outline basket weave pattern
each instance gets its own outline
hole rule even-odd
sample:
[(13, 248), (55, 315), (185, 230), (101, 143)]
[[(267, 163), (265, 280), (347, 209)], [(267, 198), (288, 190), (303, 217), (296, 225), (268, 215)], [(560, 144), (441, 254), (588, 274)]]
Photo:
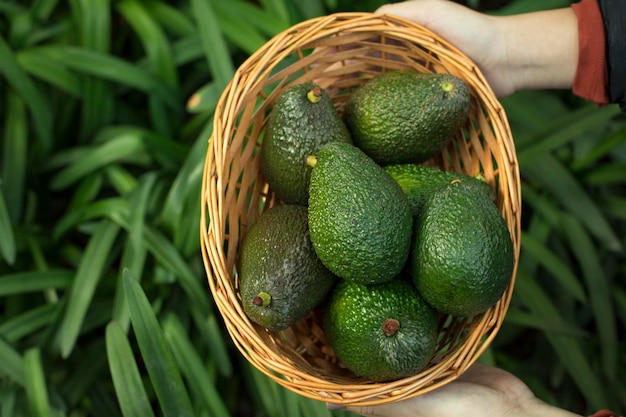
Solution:
[[(294, 26), (273, 38), (239, 67), (215, 109), (214, 126), (207, 153), (202, 192), (201, 234), (203, 257), (211, 292), (232, 340), (246, 359), (275, 381), (293, 391), (310, 398), (341, 404), (374, 405), (412, 397), (452, 381), (466, 370), (488, 346), (502, 324), (513, 290), (520, 246), (520, 201), (519, 172), (511, 133), (503, 110), (476, 66), (454, 47), (424, 28), (408, 21), (385, 15), (365, 13), (341, 13), (310, 20)], [(284, 332), (270, 332), (251, 322), (244, 313), (239, 299), (236, 261), (238, 246), (247, 229), (264, 210), (279, 202), (260, 174), (259, 151), (263, 130), (273, 103), (287, 87), (306, 81), (314, 81), (326, 89), (340, 113), (351, 91), (380, 72), (393, 70), (450, 73), (466, 80), (472, 97), (469, 120), (446, 149), (429, 163), (440, 168), (473, 175), (480, 172), (497, 192), (497, 205), (507, 223), (515, 248), (515, 266), (510, 285), (500, 301), (485, 313), (472, 319), (441, 318), (438, 351), (429, 367), (417, 375), (389, 383), (375, 383), (355, 376), (338, 361), (321, 328), (321, 312), (316, 310)]]

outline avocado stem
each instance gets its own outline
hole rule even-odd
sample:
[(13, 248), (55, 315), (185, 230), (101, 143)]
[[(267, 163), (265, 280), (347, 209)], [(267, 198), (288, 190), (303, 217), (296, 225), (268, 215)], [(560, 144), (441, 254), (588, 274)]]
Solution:
[(446, 92), (451, 92), (454, 88), (454, 84), (450, 82), (442, 82), (440, 86), (443, 91)]
[(308, 155), (305, 159), (305, 164), (310, 167), (313, 168), (316, 166), (317, 162), (317, 157), (314, 155)]
[(271, 299), (272, 299), (271, 295), (266, 292), (261, 291), (253, 300), (253, 304), (256, 306), (261, 307), (267, 307), (271, 303)]
[(394, 319), (388, 319), (383, 323), (382, 328), (383, 332), (386, 336), (390, 337), (396, 334), (397, 332), (400, 328), (400, 324), (398, 320)]
[(308, 100), (312, 103), (317, 103), (321, 100), (322, 96), (322, 92), (320, 87), (313, 87), (312, 89), (308, 91), (307, 96)]

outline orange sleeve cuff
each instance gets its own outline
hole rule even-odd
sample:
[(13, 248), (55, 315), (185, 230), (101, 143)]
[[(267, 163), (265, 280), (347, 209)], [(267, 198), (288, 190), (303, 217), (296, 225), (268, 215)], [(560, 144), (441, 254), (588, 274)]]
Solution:
[(603, 409), (588, 417), (618, 417), (616, 414), (608, 410), (604, 409)]
[(572, 89), (573, 93), (578, 96), (600, 105), (610, 104), (608, 89), (608, 75), (606, 57), (606, 45), (604, 27), (602, 17), (597, 0), (583, 0), (571, 6), (578, 19), (578, 36), (579, 50), (577, 67)]

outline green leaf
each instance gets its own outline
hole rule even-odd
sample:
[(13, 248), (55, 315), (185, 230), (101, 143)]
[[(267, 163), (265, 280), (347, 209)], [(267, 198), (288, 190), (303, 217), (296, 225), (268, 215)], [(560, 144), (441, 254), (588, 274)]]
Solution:
[(160, 263), (178, 276), (180, 284), (189, 298), (190, 304), (204, 314), (208, 314), (209, 308), (207, 297), (207, 291), (206, 287), (199, 284), (204, 283), (190, 268), (186, 263), (177, 248), (159, 231), (152, 228), (146, 227), (145, 234), (145, 243), (149, 250)]
[(147, 3), (143, 6), (158, 23), (168, 30), (173, 32), (180, 37), (184, 37), (193, 36), (196, 32), (193, 21), (190, 17), (179, 8), (176, 7), (165, 2), (155, 2), (157, 1)]
[(201, 322), (202, 326), (202, 331), (209, 337), (205, 338), (205, 342), (206, 342), (214, 362), (221, 374), (227, 377), (232, 377), (233, 371), (231, 361), (225, 342), (226, 335), (222, 333), (215, 314), (211, 314), (205, 321)]
[[(80, 31), (80, 39), (82, 47), (91, 51), (105, 54), (109, 53), (111, 34), (110, 0), (76, 0), (70, 3), (74, 6), (74, 15)], [(84, 77), (82, 89), (81, 137), (87, 139), (97, 132), (100, 128), (107, 125), (113, 120), (114, 100), (110, 86), (103, 80), (96, 77)]]
[(147, 55), (150, 65), (149, 67), (158, 79), (170, 86), (174, 90), (178, 90), (178, 75), (174, 62), (170, 45), (166, 36), (157, 23), (147, 11), (143, 3), (132, 0), (126, 0), (118, 3), (117, 8), (132, 27), (138, 36)]
[(84, 74), (90, 75), (147, 93), (155, 92), (174, 111), (180, 111), (180, 102), (174, 91), (166, 85), (161, 82), (145, 68), (133, 64), (115, 56), (104, 53), (73, 46), (63, 46), (55, 45), (40, 48), (43, 53), (47, 54), (49, 58), (64, 64), (69, 68)]
[[(607, 405), (607, 399), (599, 379), (589, 363), (588, 359), (577, 340), (569, 336), (565, 336), (554, 333), (546, 332), (545, 336), (559, 357), (559, 361), (566, 369), (591, 407), (599, 410)], [(539, 320), (549, 317), (555, 320), (562, 320), (561, 315), (548, 296), (535, 281), (533, 277), (527, 274), (522, 270), (518, 270), (518, 276), (516, 282), (516, 295), (527, 307), (532, 314)]]
[(52, 188), (57, 190), (66, 188), (95, 171), (112, 163), (123, 161), (127, 158), (134, 158), (145, 151), (143, 139), (139, 131), (132, 130), (125, 132), (119, 132), (119, 135), (102, 144), (89, 149), (82, 157), (76, 158), (74, 162), (55, 176), (51, 184)]
[(244, 26), (241, 22), (238, 26), (242, 29), (247, 26), (258, 28), (267, 36), (273, 36), (289, 28), (288, 16), (281, 16), (275, 13), (274, 10), (267, 10), (259, 7), (251, 2), (237, 0), (228, 2), (218, 1), (212, 3), (215, 7), (215, 11), (220, 19), (220, 23), (224, 19), (235, 21), (235, 18), (246, 23)]
[(214, 82), (210, 82), (199, 89), (190, 97), (187, 103), (187, 111), (194, 113), (210, 113), (215, 110), (218, 101), (222, 93), (222, 92)]
[(0, 63), (0, 75), (4, 76), (10, 85), (28, 106), (34, 119), (34, 127), (43, 149), (46, 150), (51, 148), (53, 140), (52, 137), (52, 112), (49, 104), (44, 96), (32, 80), (23, 70), (19, 65), (13, 52), (2, 36), (0, 36)]
[(0, 187), (0, 253), (6, 262), (11, 265), (15, 262), (16, 256), (16, 243), (10, 218), (6, 203), (5, 202), (3, 190)]
[(0, 296), (4, 296), (18, 294), (43, 291), (52, 288), (66, 288), (70, 286), (74, 277), (74, 272), (69, 270), (62, 270), (33, 271), (23, 271), (5, 275), (0, 277)]
[(190, 0), (192, 11), (201, 40), (203, 46), (205, 58), (207, 61), (212, 75), (219, 90), (223, 90), (231, 79), (235, 70), (232, 59), (220, 28), (218, 19), (214, 11), (213, 0)]
[(586, 106), (579, 110), (567, 113), (555, 121), (547, 125), (547, 128), (539, 130), (526, 145), (517, 147), (519, 165), (523, 168), (526, 164), (531, 162), (572, 141), (581, 136), (585, 132), (595, 127), (604, 125), (612, 118), (619, 114), (619, 108), (616, 106), (608, 106), (600, 108), (592, 106)]
[(68, 70), (66, 66), (55, 60), (50, 59), (46, 54), (42, 54), (40, 49), (21, 50), (16, 57), (18, 62), (25, 71), (35, 77), (47, 82), (74, 97), (79, 98), (82, 93), (80, 76)]
[(119, 233), (120, 227), (108, 220), (103, 220), (98, 223), (97, 227), (88, 244), (78, 266), (75, 276), (67, 296), (67, 307), (58, 332), (58, 338), (61, 354), (65, 359), (70, 355), (75, 345), (97, 286), (105, 271), (106, 264), (109, 259), (115, 240)]
[(202, 402), (202, 408), (210, 411), (208, 415), (219, 417), (229, 417), (230, 413), (221, 398), (214, 381), (209, 377), (209, 373), (207, 369), (195, 348), (194, 344), (187, 336), (187, 332), (183, 327), (178, 318), (170, 313), (166, 318), (163, 324), (163, 329), (165, 337), (188, 384), (196, 393), (196, 397)]
[(582, 275), (586, 284), (599, 338), (600, 359), (605, 373), (611, 380), (615, 379), (618, 361), (618, 352), (617, 329), (614, 310), (610, 301), (612, 297), (611, 283), (602, 267), (603, 263), (594, 243), (580, 223), (581, 219), (570, 216), (564, 216), (562, 220), (564, 224), (564, 231), (568, 237), (572, 251), (576, 254), (576, 258), (579, 262), (582, 270)]
[(23, 387), (26, 382), (25, 370), (24, 365), (24, 360), (17, 350), (7, 343), (4, 339), (0, 338), (0, 374), (11, 379)]
[(29, 133), (25, 102), (22, 98), (11, 92), (7, 92), (6, 99), (4, 138), (3, 142), (2, 169), (0, 176), (0, 189), (4, 194), (7, 211), (13, 224), (17, 224), (23, 216), (22, 210), (24, 205), (27, 164), (27, 155), (29, 147)]
[(603, 137), (595, 143), (595, 146), (585, 155), (576, 159), (572, 164), (572, 169), (578, 171), (595, 163), (601, 162), (600, 159), (606, 156), (613, 150), (622, 145), (626, 140), (626, 126), (623, 126), (610, 134)]
[(18, 315), (9, 319), (4, 320), (0, 325), (0, 337), (11, 343), (14, 343), (23, 338), (31, 335), (38, 331), (51, 325), (54, 319), (57, 315), (61, 307), (58, 302), (50, 304), (43, 304), (30, 310), (25, 311)]
[(522, 232), (522, 256), (532, 256), (537, 262), (545, 267), (557, 281), (560, 286), (577, 300), (583, 303), (586, 302), (586, 296), (583, 288), (575, 274), (566, 263), (553, 253), (548, 247), (538, 240), (531, 234)]
[(121, 326), (115, 322), (111, 322), (106, 329), (106, 347), (108, 360), (112, 379), (118, 401), (124, 417), (153, 417), (154, 414), (137, 365), (129, 342)]
[(47, 391), (47, 386), (39, 348), (31, 348), (25, 352), (24, 357), (25, 380), (26, 396), (29, 407), (33, 417), (51, 417), (52, 415), (49, 403)]
[(547, 193), (559, 201), (562, 206), (566, 208), (580, 219), (585, 224), (586, 228), (608, 248), (615, 251), (621, 251), (622, 243), (614, 231), (610, 223), (596, 203), (590, 196), (587, 191), (559, 161), (551, 155), (545, 154), (530, 161), (521, 169), (522, 175), (528, 178)]
[(615, 162), (611, 163), (606, 163), (593, 168), (587, 173), (585, 173), (584, 178), (585, 182), (590, 185), (604, 185), (615, 184), (617, 185), (626, 183), (626, 163), (622, 162)]
[(127, 299), (131, 321), (143, 359), (159, 402), (164, 417), (193, 417), (194, 413), (183, 381), (171, 351), (168, 346), (160, 326), (148, 300), (137, 281), (133, 278), (129, 270), (125, 270), (124, 277), (124, 288)]

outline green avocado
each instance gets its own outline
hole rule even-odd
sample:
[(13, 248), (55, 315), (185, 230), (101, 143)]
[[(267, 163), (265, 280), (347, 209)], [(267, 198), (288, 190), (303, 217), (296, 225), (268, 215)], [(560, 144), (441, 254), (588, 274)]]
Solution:
[(411, 274), (416, 287), (427, 302), (440, 312), (454, 316), (469, 317), (482, 313), (495, 304), (502, 296), (510, 281), (514, 266), (514, 248), (510, 233), (503, 218), (492, 200), (478, 188), (461, 181), (439, 187), (425, 204), (420, 215), (416, 220), (411, 253), (409, 261)]
[(324, 328), (330, 344), (340, 361), (349, 369), (357, 375), (375, 381), (387, 381), (415, 375), (428, 365), (435, 352), (438, 335), (437, 312), (425, 302), (410, 281), (400, 276), (385, 283), (370, 285), (363, 285), (341, 280), (332, 291), (324, 316)]
[(363, 84), (353, 92), (344, 109), (344, 121), (351, 134), (353, 142), (380, 165), (404, 163), (421, 163), (438, 154), (468, 119), (471, 97), (467, 84), (461, 79), (451, 74), (431, 73), (423, 73), (415, 71), (392, 71), (382, 73)]
[(278, 331), (286, 329), (304, 316), (318, 305), (326, 296), (337, 279), (319, 260), (311, 243), (308, 230), (308, 215), (306, 207), (295, 205), (279, 205), (266, 210), (246, 233), (241, 244), (237, 265), (239, 280), (239, 290), (244, 311), (251, 320), (271, 330)]
[(310, 167), (306, 165), (306, 156), (316, 152), (321, 144), (336, 141), (351, 143), (351, 138), (345, 125), (336, 110), (331, 99), (324, 89), (311, 82), (305, 82), (288, 88), (280, 96), (271, 111), (264, 134), (260, 154), (262, 173), (269, 186), (282, 201), (288, 204), (308, 205), (308, 188), (310, 177)]
[(495, 191), (489, 185), (480, 175), (470, 176), (460, 173), (449, 171), (445, 171), (441, 169), (429, 166), (416, 164), (394, 164), (383, 167), (398, 183), (406, 194), (410, 204), (412, 213), (414, 216), (419, 214), (425, 202), (436, 189), (451, 182), (461, 180), (469, 184), (474, 184), (485, 192), (491, 199), (495, 201)]
[(401, 271), (407, 260), (410, 247), (412, 227), (412, 217), (407, 197), (395, 180), (369, 157), (353, 145), (341, 142), (331, 142), (320, 147), (318, 153), (309, 159), (313, 166), (309, 192), (309, 225), (311, 240), (320, 259), (328, 269), (341, 278), (365, 284), (384, 282), (391, 279)]

